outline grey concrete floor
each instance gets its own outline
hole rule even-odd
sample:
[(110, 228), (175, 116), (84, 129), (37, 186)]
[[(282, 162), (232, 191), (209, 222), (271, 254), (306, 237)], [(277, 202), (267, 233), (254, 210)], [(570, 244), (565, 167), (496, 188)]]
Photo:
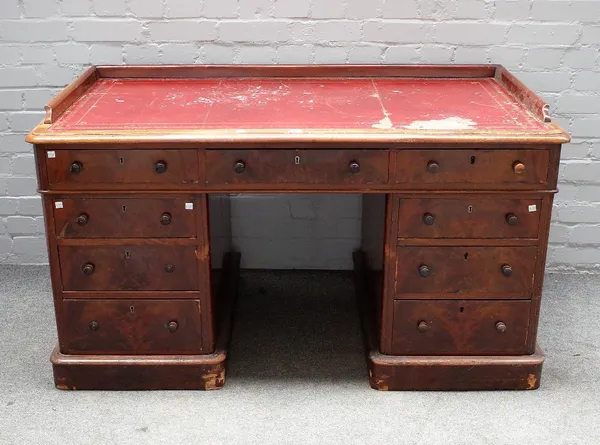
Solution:
[(226, 387), (219, 391), (96, 392), (92, 391), (67, 392), (54, 389), (48, 357), (56, 336), (47, 267), (0, 266), (0, 444), (240, 444), (528, 444), (600, 444), (600, 276), (547, 275), (539, 338), (546, 355), (541, 389), (528, 392), (377, 392), (368, 386), (351, 279), (347, 273), (285, 273), (245, 272), (242, 280)]

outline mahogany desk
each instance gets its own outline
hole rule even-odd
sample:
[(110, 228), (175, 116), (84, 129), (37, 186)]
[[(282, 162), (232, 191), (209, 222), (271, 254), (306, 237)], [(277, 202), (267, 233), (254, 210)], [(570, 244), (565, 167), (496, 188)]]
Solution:
[(228, 194), (269, 192), (360, 193), (363, 197), (362, 251), (354, 253), (357, 292), (364, 331), (371, 387), (384, 390), (421, 389), (533, 389), (539, 386), (543, 357), (536, 339), (550, 219), (561, 145), (569, 141), (568, 135), (547, 117), (547, 105), (501, 66), (93, 66), (47, 105), (47, 117), (26, 138), (35, 145), (40, 192), (43, 198), (59, 342), (51, 357), (58, 389), (213, 389), (223, 386), (240, 255), (231, 251)]

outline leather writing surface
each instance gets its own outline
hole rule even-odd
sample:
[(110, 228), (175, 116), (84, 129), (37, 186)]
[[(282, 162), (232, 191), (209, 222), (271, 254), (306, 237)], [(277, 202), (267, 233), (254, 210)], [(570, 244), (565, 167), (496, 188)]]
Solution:
[(544, 124), (532, 115), (493, 79), (439, 79), (303, 78), (242, 78), (235, 79), (101, 79), (88, 91), (51, 127), (49, 131), (197, 129), (247, 131), (254, 129), (285, 129), (291, 132), (314, 129), (331, 129), (383, 131), (389, 130), (524, 131), (544, 130)]

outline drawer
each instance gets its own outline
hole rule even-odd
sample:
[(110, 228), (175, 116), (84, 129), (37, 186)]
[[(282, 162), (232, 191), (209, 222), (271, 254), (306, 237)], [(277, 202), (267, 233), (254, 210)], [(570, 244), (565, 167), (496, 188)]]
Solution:
[(65, 238), (139, 238), (147, 237), (166, 238), (191, 238), (196, 237), (196, 203), (194, 198), (154, 198), (134, 199), (123, 197), (113, 197), (111, 198), (55, 198), (53, 204), (56, 235)]
[(69, 246), (63, 245), (58, 248), (63, 289), (69, 291), (148, 291), (199, 290), (198, 270), (195, 246), (143, 245), (119, 246)]
[(542, 199), (521, 199), (473, 198), (447, 198), (399, 199), (398, 236), (403, 238), (538, 238), (539, 215), (541, 210)]
[(54, 151), (47, 151), (47, 171), (49, 184), (53, 188), (67, 188), (75, 186), (80, 189), (88, 189), (101, 184), (111, 185), (118, 184), (178, 185), (198, 183), (199, 174), (198, 155), (196, 150), (143, 150), (139, 149), (123, 150), (79, 150), (59, 149)]
[(365, 184), (384, 184), (388, 182), (389, 154), (388, 150), (274, 150), (206, 150), (207, 180), (208, 185), (247, 184), (327, 184), (342, 185)]
[(396, 182), (415, 187), (425, 184), (435, 185), (440, 184), (461, 188), (475, 184), (490, 185), (494, 184), (509, 188), (513, 186), (523, 188), (538, 186), (547, 184), (549, 157), (549, 150), (459, 150), (449, 149), (447, 150), (401, 150), (397, 151)]
[(394, 302), (394, 310), (392, 348), (393, 354), (432, 355), (503, 355), (527, 353), (527, 336), (530, 312), (530, 303), (526, 301), (493, 301), (447, 300), (402, 300)]
[(75, 300), (65, 299), (62, 304), (61, 346), (62, 352), (68, 354), (87, 353), (110, 354), (197, 354), (202, 352), (201, 317), (200, 301), (195, 300)]
[(437, 246), (399, 246), (397, 250), (396, 298), (446, 298), (450, 299), (465, 298), (492, 299), (531, 299), (537, 252), (537, 247), (459, 247)]

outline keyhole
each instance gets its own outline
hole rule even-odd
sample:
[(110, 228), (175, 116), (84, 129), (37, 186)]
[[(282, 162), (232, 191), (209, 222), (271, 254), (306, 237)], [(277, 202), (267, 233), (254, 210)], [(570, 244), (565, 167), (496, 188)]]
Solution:
[(119, 163), (122, 164), (124, 164), (124, 158), (122, 157), (119, 158)]
[(468, 212), (469, 214), (473, 212), (473, 208), (470, 204), (468, 207)]
[(126, 251), (125, 254), (125, 258), (127, 258), (127, 259), (131, 258), (131, 255), (129, 251)]
[(476, 159), (475, 156), (471, 156), (470, 161), (471, 164), (474, 164)]
[(300, 162), (300, 158), (299, 156), (295, 156), (294, 162), (297, 166)]
[(130, 306), (129, 310), (130, 310), (131, 313), (134, 313), (134, 306)]
[(460, 312), (463, 313), (464, 311), (464, 307), (460, 307)]
[(122, 212), (125, 213), (127, 209), (125, 205), (123, 205), (122, 208)]
[(468, 258), (468, 254), (466, 251), (464, 254), (464, 259), (467, 260)]

